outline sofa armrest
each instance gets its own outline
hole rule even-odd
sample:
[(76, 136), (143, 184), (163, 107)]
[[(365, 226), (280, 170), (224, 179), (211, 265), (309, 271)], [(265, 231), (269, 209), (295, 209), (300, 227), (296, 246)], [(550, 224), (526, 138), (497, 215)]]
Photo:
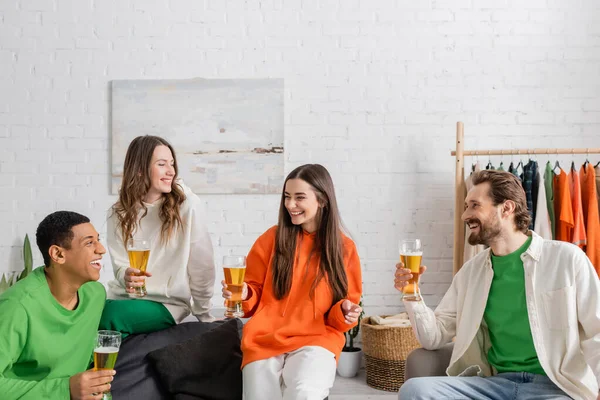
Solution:
[(441, 376), (446, 376), (446, 370), (449, 364), (453, 348), (453, 343), (449, 343), (437, 350), (427, 350), (420, 348), (411, 351), (407, 357), (405, 371), (405, 381), (414, 377)]

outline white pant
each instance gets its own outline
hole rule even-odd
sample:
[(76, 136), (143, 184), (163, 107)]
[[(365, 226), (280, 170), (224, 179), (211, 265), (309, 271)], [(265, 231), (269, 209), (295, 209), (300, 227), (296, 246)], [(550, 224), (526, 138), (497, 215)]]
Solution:
[(320, 346), (305, 346), (295, 351), (266, 359), (253, 362), (242, 368), (244, 400), (322, 400), (326, 398), (334, 382), (336, 371), (336, 361), (333, 353)]

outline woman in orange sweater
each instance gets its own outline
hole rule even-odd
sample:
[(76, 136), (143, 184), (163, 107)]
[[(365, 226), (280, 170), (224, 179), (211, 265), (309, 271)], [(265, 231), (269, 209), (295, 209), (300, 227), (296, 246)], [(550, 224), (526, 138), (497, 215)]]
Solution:
[[(336, 361), (345, 343), (344, 333), (357, 324), (360, 309), (358, 305), (362, 292), (360, 263), (354, 242), (343, 234), (332, 180), (327, 170), (319, 164), (308, 164), (296, 168), (286, 177), (280, 205), (278, 224), (259, 237), (248, 254), (246, 276), (242, 295), (245, 317), (252, 317), (244, 327), (241, 347), (243, 352), (242, 368), (245, 400), (324, 400), (333, 384), (336, 370)], [(223, 298), (232, 296), (223, 280)]]

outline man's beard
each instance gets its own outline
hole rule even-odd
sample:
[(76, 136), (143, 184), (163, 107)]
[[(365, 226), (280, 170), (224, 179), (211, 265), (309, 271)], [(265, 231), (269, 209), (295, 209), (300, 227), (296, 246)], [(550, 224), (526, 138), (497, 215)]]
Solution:
[(489, 247), (492, 240), (499, 236), (501, 232), (500, 224), (497, 217), (493, 216), (484, 224), (478, 219), (472, 219), (468, 220), (468, 224), (475, 223), (479, 224), (479, 232), (475, 233), (471, 233), (468, 238), (468, 243), (473, 246), (478, 245), (484, 245)]

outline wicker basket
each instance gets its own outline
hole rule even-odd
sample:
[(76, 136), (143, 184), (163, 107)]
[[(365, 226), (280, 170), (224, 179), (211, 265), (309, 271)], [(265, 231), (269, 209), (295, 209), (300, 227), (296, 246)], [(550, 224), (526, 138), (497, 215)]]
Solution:
[(372, 325), (370, 322), (370, 317), (365, 317), (361, 323), (362, 341), (366, 364), (367, 385), (376, 389), (393, 392), (397, 392), (404, 382), (405, 366), (406, 359), (409, 353), (414, 349), (421, 347), (414, 334), (412, 327), (392, 327), (384, 325)]

